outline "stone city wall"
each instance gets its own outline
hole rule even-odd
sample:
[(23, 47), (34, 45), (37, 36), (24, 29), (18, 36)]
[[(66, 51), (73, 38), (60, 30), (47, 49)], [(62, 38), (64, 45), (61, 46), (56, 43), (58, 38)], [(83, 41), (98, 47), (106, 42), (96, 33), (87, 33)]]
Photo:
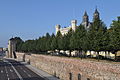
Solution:
[(117, 64), (106, 63), (100, 62), (91, 61), (76, 59), (67, 58), (63, 57), (50, 56), (44, 55), (33, 54), (29, 55), (25, 55), (25, 53), (18, 53), (17, 51), (17, 56), (18, 60), (24, 60), (23, 57), (24, 57), (26, 62), (30, 62), (31, 65), (37, 67), (35, 68), (41, 69), (51, 74), (57, 76), (55, 77), (59, 77), (62, 80), (70, 80), (70, 73), (72, 73), (72, 80), (78, 80), (78, 75), (79, 73), (82, 77), (82, 79), (80, 80), (87, 80), (88, 77), (91, 80), (119, 80), (120, 78), (120, 65), (119, 63)]

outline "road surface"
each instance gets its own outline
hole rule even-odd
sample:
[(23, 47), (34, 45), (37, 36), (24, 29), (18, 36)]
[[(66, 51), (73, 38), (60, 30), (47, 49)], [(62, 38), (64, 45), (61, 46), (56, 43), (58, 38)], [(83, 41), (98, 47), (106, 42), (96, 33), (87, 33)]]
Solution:
[(16, 60), (6, 59), (2, 59), (4, 60), (0, 60), (0, 80), (44, 80), (44, 79), (29, 69), (24, 65), (19, 62), (15, 61)]

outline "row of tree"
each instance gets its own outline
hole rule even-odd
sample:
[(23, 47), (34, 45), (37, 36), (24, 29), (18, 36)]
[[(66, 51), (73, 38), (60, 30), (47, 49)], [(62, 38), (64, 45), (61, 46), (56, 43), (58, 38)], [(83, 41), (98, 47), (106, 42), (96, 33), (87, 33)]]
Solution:
[(34, 40), (30, 40), (24, 41), (19, 38), (17, 42), (17, 51), (27, 52), (31, 52), (38, 53), (50, 51), (50, 50), (55, 51), (56, 49), (60, 51), (61, 50), (65, 50), (63, 51), (69, 50), (70, 52), (74, 50), (78, 50), (80, 52), (84, 51), (86, 53), (88, 51), (93, 51), (97, 52), (98, 56), (100, 51), (111, 52), (116, 55), (116, 53), (119, 49), (120, 51), (120, 17), (118, 17), (118, 20), (114, 20), (111, 25), (109, 29), (108, 30), (106, 26), (99, 18), (94, 20), (89, 29), (85, 29), (85, 27), (81, 25), (79, 25), (75, 32), (71, 28), (69, 31), (66, 35), (62, 36), (61, 32), (59, 30), (58, 32), (55, 36), (54, 34), (50, 35), (49, 33), (46, 33), (46, 35), (38, 38), (39, 39)]

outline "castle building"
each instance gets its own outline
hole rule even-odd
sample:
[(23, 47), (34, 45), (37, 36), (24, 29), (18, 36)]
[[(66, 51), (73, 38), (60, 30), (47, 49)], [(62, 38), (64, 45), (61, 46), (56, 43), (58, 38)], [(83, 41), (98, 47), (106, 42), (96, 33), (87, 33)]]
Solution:
[(75, 31), (77, 27), (77, 20), (73, 20), (72, 19), (71, 24), (70, 26), (65, 28), (61, 28), (61, 27), (62, 26), (58, 25), (55, 26), (56, 30), (56, 35), (59, 30), (63, 36), (64, 35), (67, 34), (70, 29), (73, 28), (71, 29)]
[[(65, 28), (61, 28), (61, 27), (62, 26), (58, 25), (55, 26), (56, 30), (56, 35), (59, 30), (63, 36), (64, 35), (67, 34), (70, 29), (72, 29), (74, 32), (76, 30), (78, 26), (77, 25), (77, 20), (71, 20), (71, 25), (70, 26)], [(89, 29), (91, 25), (93, 23), (89, 21), (89, 17), (86, 11), (85, 10), (85, 14), (84, 12), (82, 23), (79, 23), (84, 26), (86, 30), (90, 30)], [(94, 14), (93, 15), (93, 22), (95, 19), (99, 19), (99, 13), (96, 7)]]

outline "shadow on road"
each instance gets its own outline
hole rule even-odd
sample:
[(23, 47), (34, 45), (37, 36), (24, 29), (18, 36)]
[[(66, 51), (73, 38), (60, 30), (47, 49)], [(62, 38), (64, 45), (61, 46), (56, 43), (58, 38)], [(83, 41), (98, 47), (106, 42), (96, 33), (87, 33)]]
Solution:
[[(45, 80), (45, 79), (38, 77), (28, 77), (24, 78), (21, 79), (25, 80)], [(21, 80), (18, 78), (16, 79), (9, 79), (12, 80)]]

